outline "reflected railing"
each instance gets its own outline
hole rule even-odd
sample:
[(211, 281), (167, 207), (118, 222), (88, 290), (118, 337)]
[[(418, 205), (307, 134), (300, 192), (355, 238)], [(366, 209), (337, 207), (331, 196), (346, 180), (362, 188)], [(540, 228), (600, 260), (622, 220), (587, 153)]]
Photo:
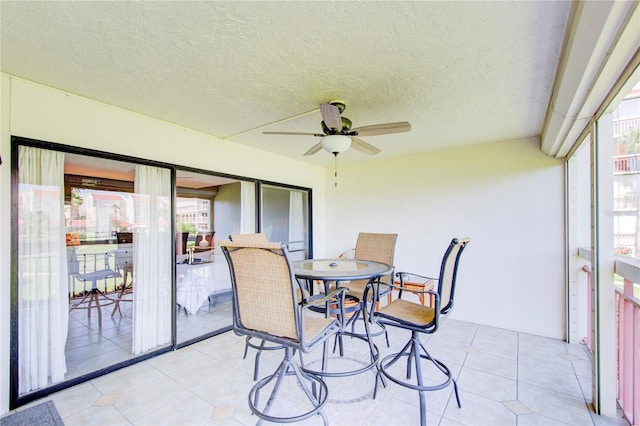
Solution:
[[(75, 253), (75, 248), (68, 248), (67, 253), (69, 281), (69, 298), (83, 297), (91, 288), (91, 281), (77, 278), (99, 271), (109, 270), (117, 272), (115, 253), (114, 251), (98, 251), (91, 253)], [(103, 287), (104, 292), (112, 292), (117, 290), (120, 278), (114, 275), (110, 277), (99, 280), (104, 282)]]
[[(640, 426), (640, 298), (638, 297), (640, 280), (640, 260), (625, 256), (615, 255), (614, 273), (621, 278), (621, 282), (617, 282), (614, 289), (616, 298), (617, 364), (617, 400), (626, 418), (632, 426)], [(587, 264), (580, 269), (587, 274), (587, 281), (590, 287), (591, 275), (591, 267)], [(579, 254), (582, 259), (590, 260), (590, 250), (580, 249)], [(591, 312), (590, 297), (587, 308), (588, 316)], [(588, 294), (591, 294), (590, 288)]]

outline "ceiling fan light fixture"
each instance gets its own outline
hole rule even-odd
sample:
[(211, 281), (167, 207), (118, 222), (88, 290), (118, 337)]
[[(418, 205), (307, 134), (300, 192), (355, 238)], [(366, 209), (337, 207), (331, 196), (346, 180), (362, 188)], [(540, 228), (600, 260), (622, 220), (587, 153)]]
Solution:
[(327, 151), (336, 155), (342, 153), (346, 151), (350, 148), (351, 144), (351, 137), (344, 135), (329, 135), (321, 138), (321, 144), (323, 148)]

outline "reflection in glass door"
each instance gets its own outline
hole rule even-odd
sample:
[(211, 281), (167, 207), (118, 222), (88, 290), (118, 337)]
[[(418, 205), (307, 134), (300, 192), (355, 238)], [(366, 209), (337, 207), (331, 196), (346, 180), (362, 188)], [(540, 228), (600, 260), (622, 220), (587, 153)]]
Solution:
[(18, 310), (11, 347), (17, 347), (18, 357), (11, 361), (12, 381), (17, 382), (17, 389), (12, 390), (12, 398), (18, 399), (73, 378), (91, 374), (108, 367), (171, 344), (171, 265), (168, 261), (171, 250), (171, 169), (101, 159), (98, 168), (94, 157), (20, 145), (18, 149), (17, 179), (14, 184), (17, 216), (17, 281), (17, 299), (12, 302)]
[(310, 242), (309, 233), (309, 191), (269, 185), (261, 185), (261, 229), (267, 236), (270, 241), (287, 242), (292, 260), (308, 259)]
[(240, 220), (240, 189), (241, 185), (239, 181), (206, 174), (178, 170), (176, 176), (176, 202), (175, 206), (176, 220), (176, 311), (177, 343), (184, 343), (230, 327), (232, 322), (231, 312), (231, 283), (227, 262), (217, 244), (220, 238), (224, 239), (229, 232)]

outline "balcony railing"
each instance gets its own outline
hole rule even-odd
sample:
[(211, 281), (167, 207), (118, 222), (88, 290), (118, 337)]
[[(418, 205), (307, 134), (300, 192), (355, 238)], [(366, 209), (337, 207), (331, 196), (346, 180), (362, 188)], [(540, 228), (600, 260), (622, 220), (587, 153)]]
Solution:
[(623, 155), (614, 157), (614, 174), (623, 174), (640, 173), (640, 154), (632, 154), (630, 155)]
[[(622, 289), (616, 286), (616, 314), (617, 336), (617, 400), (626, 418), (632, 426), (640, 426), (640, 299), (634, 296), (634, 283), (640, 283), (640, 260), (624, 256), (616, 256), (614, 272), (623, 278), (625, 284)], [(581, 268), (587, 275), (587, 282), (590, 283), (591, 277), (591, 269), (588, 264)], [(590, 255), (588, 250), (580, 249), (580, 256), (588, 259)], [(586, 311), (590, 314), (592, 306), (588, 306)], [(590, 341), (586, 339), (585, 343), (590, 346)], [(589, 288), (588, 294), (592, 293)]]
[(618, 402), (630, 424), (635, 426), (640, 425), (640, 301), (633, 296), (633, 282), (625, 279), (624, 290), (616, 288), (618, 336)]
[(613, 125), (614, 131), (613, 129), (614, 136), (618, 136), (622, 134), (629, 129), (635, 127), (640, 127), (640, 118), (634, 118), (628, 119), (618, 120), (614, 121)]

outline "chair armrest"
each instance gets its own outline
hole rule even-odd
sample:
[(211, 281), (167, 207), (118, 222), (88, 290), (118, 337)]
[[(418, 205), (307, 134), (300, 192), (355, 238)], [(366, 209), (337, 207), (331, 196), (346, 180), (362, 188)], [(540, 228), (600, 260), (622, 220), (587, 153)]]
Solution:
[(426, 284), (427, 282), (433, 280), (438, 282), (439, 278), (426, 276), (421, 275), (413, 273), (400, 271), (394, 274), (400, 281), (402, 283), (407, 281), (412, 282), (416, 282)]
[(327, 294), (322, 293), (317, 295), (311, 296), (306, 299), (305, 307), (308, 306), (320, 305), (324, 304), (332, 299), (337, 295), (340, 294), (343, 301), (345, 295), (349, 288), (344, 287), (340, 287), (333, 290)]
[[(329, 313), (331, 301), (337, 299), (337, 306), (340, 312), (340, 316), (343, 322), (346, 317), (345, 304), (345, 296), (349, 289), (345, 287), (339, 287), (326, 294), (323, 293), (309, 297), (302, 306), (302, 309), (309, 309), (315, 306), (324, 305), (323, 307), (327, 316)], [(344, 323), (341, 323), (340, 327), (344, 327)]]
[(398, 297), (402, 299), (402, 294), (405, 290), (417, 295), (422, 296), (427, 293), (435, 296), (432, 290), (436, 288), (436, 284), (440, 279), (407, 272), (403, 272), (401, 271), (395, 274), (399, 281), (396, 280), (394, 288), (398, 290)]

